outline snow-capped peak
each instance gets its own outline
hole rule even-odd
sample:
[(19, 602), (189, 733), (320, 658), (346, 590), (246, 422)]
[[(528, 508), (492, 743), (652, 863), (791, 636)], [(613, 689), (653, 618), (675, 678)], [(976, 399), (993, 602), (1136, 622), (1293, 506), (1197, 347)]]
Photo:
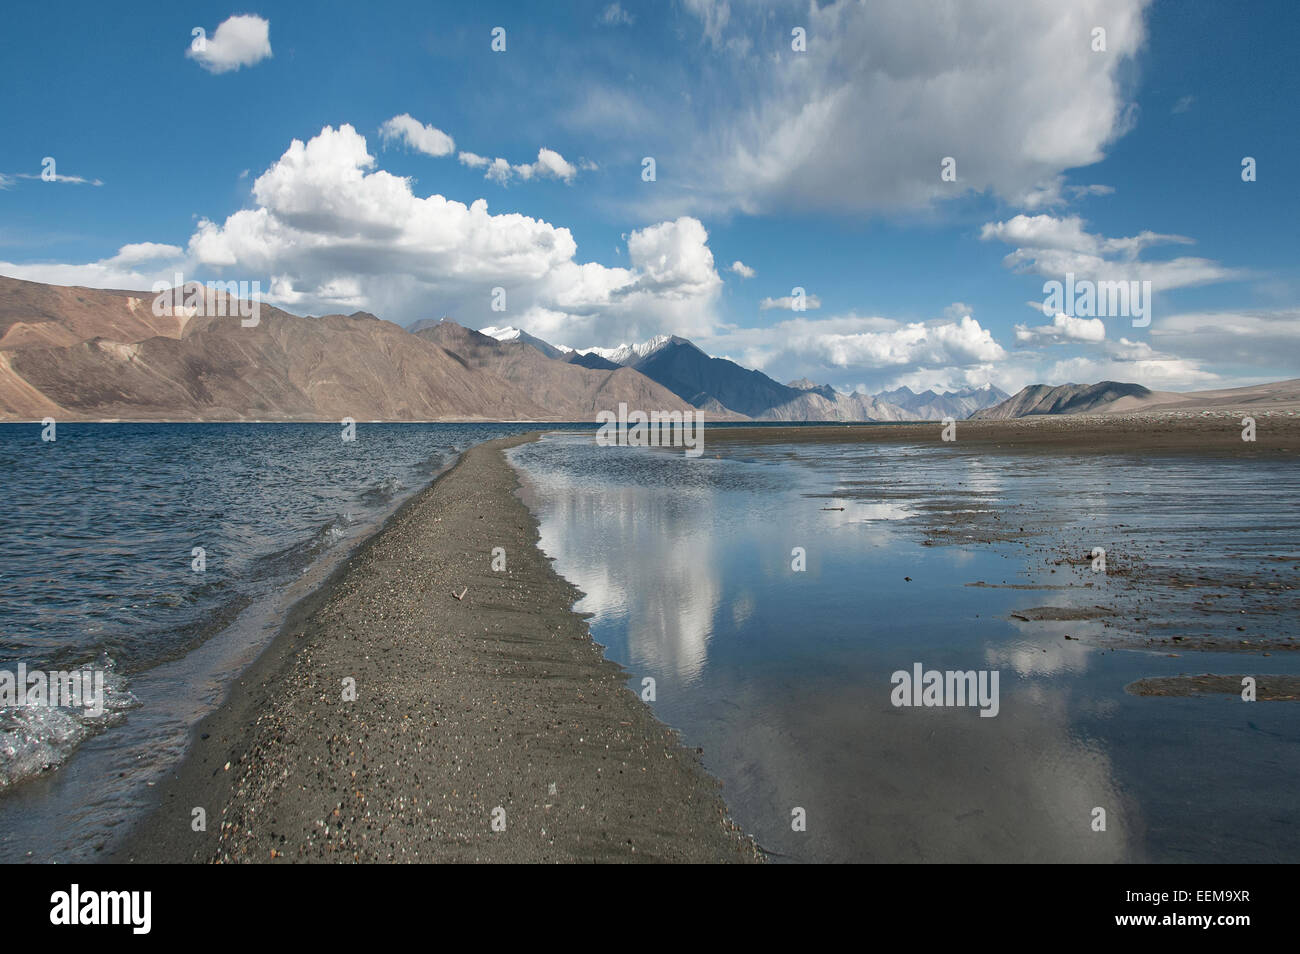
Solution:
[(649, 357), (671, 344), (692, 344), (687, 340), (674, 335), (659, 335), (641, 343), (624, 343), (614, 348), (593, 347), (584, 349), (578, 349), (579, 354), (594, 354), (608, 361), (625, 366), (635, 364)]
[(557, 347), (521, 329), (511, 326), (491, 326), (480, 329), (480, 333), (490, 336), (501, 342), (515, 342), (530, 345), (548, 357), (555, 358), (571, 350), (562, 346)]

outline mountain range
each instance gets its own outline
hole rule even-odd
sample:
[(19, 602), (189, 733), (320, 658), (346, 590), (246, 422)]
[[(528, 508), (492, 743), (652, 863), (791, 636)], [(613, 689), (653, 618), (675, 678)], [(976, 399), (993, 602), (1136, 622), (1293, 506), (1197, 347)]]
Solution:
[(230, 317), (154, 307), (154, 293), (57, 286), (0, 277), (0, 420), (134, 420), (588, 420), (623, 403), (642, 410), (704, 410), (709, 420), (810, 421), (894, 421), (973, 418), (995, 420), (1042, 415), (1189, 411), (1217, 406), (1300, 410), (1300, 380), (1217, 391), (1173, 393), (1112, 381), (1089, 385), (1031, 385), (1011, 397), (991, 386), (940, 393), (899, 388), (877, 394), (847, 393), (804, 379), (782, 384), (759, 371), (707, 354), (684, 337), (664, 336), (615, 348), (574, 348), (551, 344), (515, 327), (491, 327), (479, 333), (448, 319), (420, 321), (406, 329), (365, 312), (302, 317), (261, 302), (256, 326), (242, 325), (233, 301), (218, 299)]
[(643, 343), (623, 344), (615, 348), (594, 347), (579, 349), (551, 345), (514, 327), (482, 329), (503, 342), (526, 342), (546, 354), (557, 351), (567, 355), (569, 361), (595, 366), (633, 368), (696, 407), (716, 412), (727, 409), (760, 421), (896, 421), (968, 417), (972, 411), (998, 403), (1008, 396), (995, 387), (973, 388), (941, 395), (929, 390), (919, 396), (907, 388), (873, 396), (862, 393), (847, 394), (804, 379), (782, 385), (761, 372), (745, 368), (729, 359), (710, 356), (691, 342), (678, 336), (657, 336)]

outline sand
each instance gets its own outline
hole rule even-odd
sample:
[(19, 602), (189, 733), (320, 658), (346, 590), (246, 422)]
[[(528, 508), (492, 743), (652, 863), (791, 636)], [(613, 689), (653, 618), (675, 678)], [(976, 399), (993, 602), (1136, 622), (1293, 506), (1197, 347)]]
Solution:
[[(1008, 451), (1091, 453), (1230, 455), (1245, 458), (1261, 456), (1300, 456), (1300, 417), (1264, 411), (1216, 410), (1196, 413), (1178, 412), (1119, 415), (1065, 415), (1029, 417), (1003, 421), (956, 421), (953, 442), (942, 441), (943, 426), (939, 421), (880, 425), (839, 425), (706, 428), (705, 446), (740, 442), (760, 444), (842, 442), (933, 443), (958, 449), (968, 446)], [(1254, 414), (1255, 441), (1242, 440), (1244, 415)]]
[[(197, 727), (186, 761), (159, 787), (157, 809), (130, 834), (115, 861), (166, 862), (547, 862), (612, 861), (747, 862), (762, 860), (757, 847), (729, 820), (718, 783), (626, 684), (624, 674), (591, 639), (585, 621), (570, 609), (579, 595), (537, 550), (538, 524), (513, 492), (519, 484), (501, 449), (536, 437), (528, 435), (478, 445), (428, 488), (411, 499), (314, 594), (297, 606), (274, 643), (237, 683), (225, 704)], [(506, 570), (491, 569), (495, 547), (504, 548)], [(206, 813), (206, 831), (194, 831), (195, 808)], [(355, 680), (355, 701), (345, 700), (345, 679)]]

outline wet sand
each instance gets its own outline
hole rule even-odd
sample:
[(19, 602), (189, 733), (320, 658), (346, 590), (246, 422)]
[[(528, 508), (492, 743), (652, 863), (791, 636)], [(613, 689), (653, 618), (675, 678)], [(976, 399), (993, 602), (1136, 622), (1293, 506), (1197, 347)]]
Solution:
[[(1247, 409), (1241, 412), (1215, 411), (1206, 415), (1178, 412), (1113, 415), (1064, 415), (1031, 417), (1000, 421), (956, 421), (954, 442), (942, 441), (943, 426), (939, 421), (878, 425), (768, 426), (757, 428), (713, 428), (706, 431), (705, 454), (710, 444), (736, 443), (771, 444), (847, 442), (931, 443), (956, 449), (971, 445), (993, 449), (1075, 453), (1204, 454), (1250, 457), (1265, 455), (1300, 456), (1300, 417)], [(1248, 414), (1256, 420), (1256, 440), (1243, 441), (1241, 420)]]
[[(410, 500), (316, 592), (296, 607), (274, 643), (237, 683), (225, 704), (196, 728), (187, 760), (159, 787), (157, 810), (137, 826), (113, 860), (147, 862), (523, 862), (612, 861), (745, 862), (762, 860), (757, 848), (728, 818), (717, 782), (625, 683), (625, 674), (592, 642), (585, 621), (570, 610), (579, 594), (537, 549), (537, 523), (513, 492), (519, 484), (501, 449), (536, 438), (528, 434), (475, 446), (448, 472)], [(506, 570), (492, 571), (493, 548), (504, 548)], [(206, 831), (193, 831), (194, 808), (206, 811)], [(355, 680), (355, 702), (344, 699), (347, 679)]]

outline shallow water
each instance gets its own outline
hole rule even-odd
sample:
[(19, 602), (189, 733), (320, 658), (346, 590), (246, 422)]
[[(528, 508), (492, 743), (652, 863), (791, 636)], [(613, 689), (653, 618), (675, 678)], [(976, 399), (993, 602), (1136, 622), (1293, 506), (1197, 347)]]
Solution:
[[(653, 678), (656, 714), (703, 751), (736, 820), (778, 859), (821, 861), (1295, 861), (1300, 846), (1300, 704), (1245, 702), (1235, 696), (1156, 698), (1128, 694), (1124, 686), (1147, 675), (1300, 673), (1300, 654), (1278, 648), (1293, 624), (1296, 519), (1278, 512), (1277, 500), (1294, 499), (1300, 479), (1285, 463), (984, 454), (906, 445), (727, 446), (694, 460), (674, 451), (596, 446), (586, 435), (555, 435), (509, 452), (526, 479), (523, 495), (540, 520), (542, 548), (583, 592), (594, 638), (625, 668), (635, 692)], [(920, 663), (926, 669), (999, 673), (998, 715), (981, 718), (978, 707), (895, 707), (891, 675)], [(1223, 649), (1244, 638), (1273, 640), (1272, 652), (1172, 652), (1146, 642), (1201, 636)], [(1017, 621), (1010, 614), (1036, 607), (1089, 607), (1099, 603), (1116, 610), (1107, 618), (1044, 622)], [(1219, 574), (1232, 583), (1216, 601), (1180, 596), (1179, 574)], [(1113, 573), (1097, 573), (1076, 558), (1098, 545), (1112, 552)], [(1263, 596), (1242, 581), (1275, 582)], [(796, 547), (805, 551), (805, 570), (792, 569)], [(792, 830), (798, 808), (807, 830)]]
[[(335, 424), (59, 424), (55, 442), (44, 442), (37, 424), (0, 424), (0, 472), (4, 479), (5, 505), (0, 511), (0, 670), (108, 667), (112, 711), (95, 720), (76, 709), (0, 707), (0, 860), (76, 860), (106, 849), (148, 801), (148, 788), (183, 754), (191, 727), (222, 699), (231, 682), (273, 638), (290, 605), (323, 581), (333, 567), (390, 512), (475, 442), (532, 429), (528, 424), (361, 424), (350, 442)], [(195, 572), (194, 547), (205, 549), (203, 572)]]

